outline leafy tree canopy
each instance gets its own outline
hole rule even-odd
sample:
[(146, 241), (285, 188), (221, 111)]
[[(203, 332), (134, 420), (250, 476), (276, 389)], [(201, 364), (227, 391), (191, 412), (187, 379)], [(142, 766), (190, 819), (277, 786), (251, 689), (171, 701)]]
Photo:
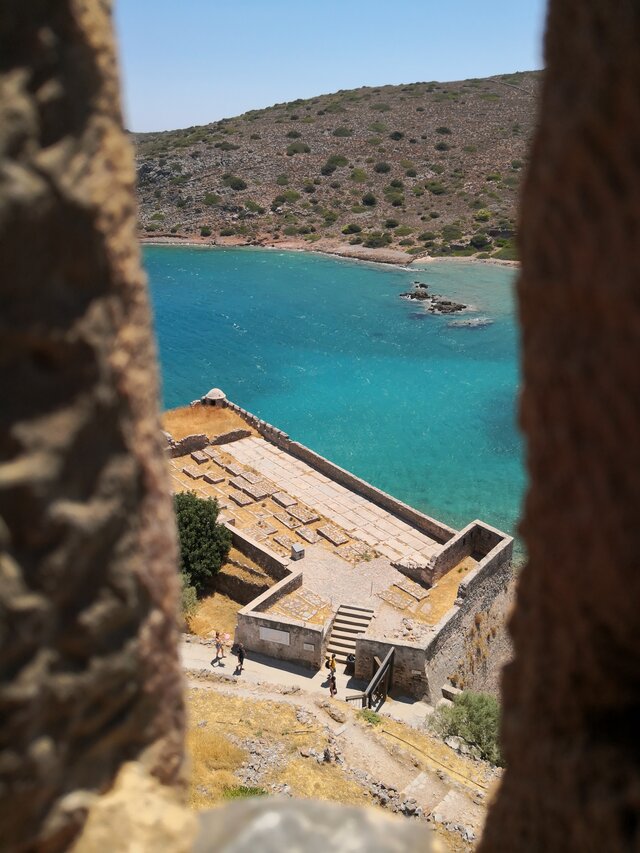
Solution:
[(217, 523), (219, 508), (216, 499), (201, 499), (193, 491), (175, 494), (175, 502), (180, 550), (180, 572), (188, 577), (188, 584), (200, 592), (204, 589), (211, 577), (217, 573), (227, 557), (231, 543), (231, 534), (224, 525)]

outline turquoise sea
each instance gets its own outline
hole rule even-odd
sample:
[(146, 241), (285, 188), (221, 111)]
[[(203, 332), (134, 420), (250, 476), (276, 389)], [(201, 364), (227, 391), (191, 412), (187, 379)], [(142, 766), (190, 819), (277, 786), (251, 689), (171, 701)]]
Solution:
[[(160, 353), (165, 408), (186, 404), (218, 385), (229, 398), (382, 489), (458, 528), (477, 516), (512, 533), (517, 524), (524, 484), (522, 443), (514, 420), (518, 385), (517, 338), (513, 300), (513, 271), (500, 266), (451, 262), (406, 270), (303, 253), (268, 250), (149, 246), (144, 249)], [(427, 282), (432, 290), (474, 305), (477, 315), (492, 318), (493, 324), (480, 328), (450, 328), (451, 318), (427, 315), (417, 303), (398, 298), (417, 280)]]

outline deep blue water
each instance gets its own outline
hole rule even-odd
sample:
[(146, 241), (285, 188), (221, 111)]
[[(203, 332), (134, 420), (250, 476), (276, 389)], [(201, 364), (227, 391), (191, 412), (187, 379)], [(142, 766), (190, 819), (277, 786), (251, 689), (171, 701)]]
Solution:
[[(388, 492), (458, 528), (477, 517), (513, 532), (519, 512), (524, 480), (521, 441), (514, 422), (518, 382), (517, 333), (513, 310), (513, 271), (497, 266), (464, 263), (433, 264), (409, 271), (306, 254), (267, 250), (190, 248), (152, 246), (143, 251), (149, 277), (161, 360), (164, 405), (168, 408), (185, 404), (218, 385), (232, 400), (289, 433), (293, 437)], [(479, 314), (493, 318), (493, 326), (456, 329), (448, 327), (451, 318), (426, 315), (418, 304), (397, 297), (416, 280), (428, 282), (433, 290), (475, 305)]]

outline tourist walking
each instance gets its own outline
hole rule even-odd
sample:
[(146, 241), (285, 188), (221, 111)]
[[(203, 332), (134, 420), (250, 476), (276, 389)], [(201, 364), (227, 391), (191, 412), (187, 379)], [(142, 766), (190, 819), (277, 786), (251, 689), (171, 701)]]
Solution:
[(329, 660), (329, 664), (330, 672), (332, 677), (335, 677), (336, 670), (337, 666), (336, 662), (335, 653), (332, 653), (330, 658)]
[(224, 648), (222, 640), (220, 633), (216, 630), (215, 636), (216, 659), (227, 657), (224, 653)]
[(335, 673), (332, 672), (329, 677), (329, 687), (330, 695), (333, 699), (337, 694), (337, 686)]
[(237, 653), (238, 665), (236, 671), (239, 675), (242, 672), (245, 658), (245, 650), (243, 644), (239, 643), (237, 647)]

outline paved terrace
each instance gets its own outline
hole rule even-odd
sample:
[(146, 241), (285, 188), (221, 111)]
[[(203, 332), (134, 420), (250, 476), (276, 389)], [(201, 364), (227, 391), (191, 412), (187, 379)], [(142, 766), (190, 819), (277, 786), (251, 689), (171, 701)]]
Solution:
[(287, 558), (293, 541), (305, 546), (303, 586), (276, 602), (268, 612), (318, 625), (341, 604), (355, 604), (375, 610), (377, 632), (383, 632), (386, 637), (417, 641), (425, 639), (435, 624), (453, 605), (460, 581), (477, 563), (469, 557), (428, 590), (395, 569), (390, 561), (413, 555), (423, 560), (437, 554), (442, 546), (427, 535), (260, 437), (254, 436), (170, 460), (174, 490), (190, 489), (203, 496), (217, 497), (222, 509), (221, 517)]
[(417, 560), (422, 562), (438, 553), (442, 547), (440, 543), (357, 494), (330, 479), (307, 464), (259, 437), (251, 437), (225, 446), (225, 450), (239, 462), (252, 468), (269, 480), (277, 484), (279, 489), (311, 507), (355, 539), (374, 549), (377, 553), (392, 560), (414, 554)]

